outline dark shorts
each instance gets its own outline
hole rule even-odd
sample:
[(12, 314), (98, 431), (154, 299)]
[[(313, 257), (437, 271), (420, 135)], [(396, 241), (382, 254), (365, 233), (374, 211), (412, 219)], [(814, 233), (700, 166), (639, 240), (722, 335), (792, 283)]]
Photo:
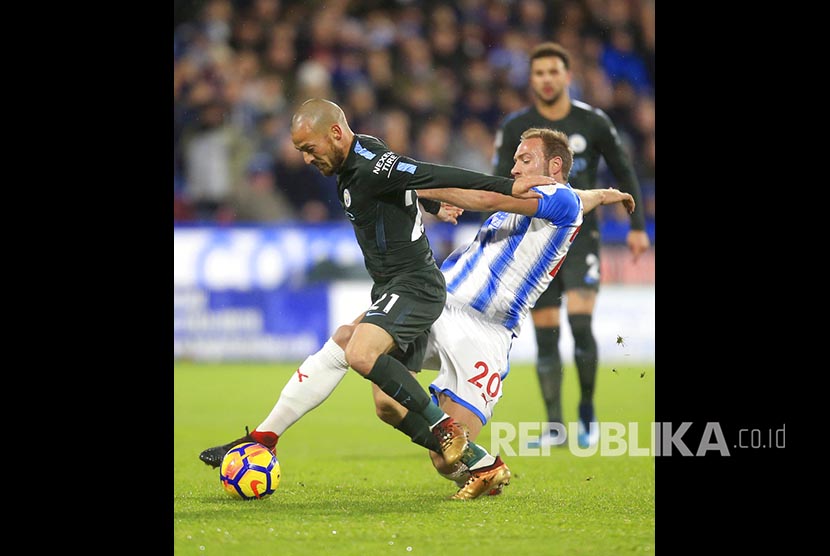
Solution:
[(384, 284), (375, 284), (372, 289), (371, 298), (374, 304), (365, 312), (361, 321), (374, 324), (386, 330), (393, 338), (398, 347), (389, 354), (402, 362), (409, 370), (419, 371), (424, 357), (429, 329), (442, 313), (446, 299), (446, 285), (442, 272), (437, 268), (409, 273), (405, 276), (399, 276)]
[(562, 297), (568, 290), (580, 289), (599, 290), (600, 278), (600, 264), (599, 255), (600, 245), (599, 232), (594, 230), (582, 230), (577, 236), (569, 249), (568, 253), (557, 274), (536, 302), (534, 309), (549, 307), (561, 307)]

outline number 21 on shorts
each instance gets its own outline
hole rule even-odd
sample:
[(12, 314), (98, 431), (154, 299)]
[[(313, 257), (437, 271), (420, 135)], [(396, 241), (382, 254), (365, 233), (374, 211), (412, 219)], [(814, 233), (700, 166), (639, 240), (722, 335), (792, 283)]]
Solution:
[[(388, 314), (391, 309), (395, 304), (399, 298), (399, 294), (391, 294), (383, 293), (379, 299), (366, 311), (366, 316), (371, 316), (376, 315), (381, 313)], [(386, 300), (387, 296), (389, 296), (389, 300), (382, 309), (378, 313), (378, 309), (382, 303)]]

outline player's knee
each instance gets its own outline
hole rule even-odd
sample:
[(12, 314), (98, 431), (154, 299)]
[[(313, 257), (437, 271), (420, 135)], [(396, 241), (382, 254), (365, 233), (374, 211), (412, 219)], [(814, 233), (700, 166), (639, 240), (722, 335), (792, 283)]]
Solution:
[(533, 322), (535, 327), (559, 327), (560, 319), (560, 306), (546, 306), (532, 309), (531, 312)]
[(347, 363), (360, 374), (364, 376), (369, 374), (374, 366), (380, 354), (368, 349), (362, 345), (356, 345), (354, 341), (350, 341), (344, 350)]
[(355, 326), (351, 324), (339, 326), (331, 337), (334, 342), (345, 351), (350, 339), (351, 339)]
[(352, 351), (346, 350), (346, 360), (349, 365), (360, 374), (364, 376), (368, 375), (372, 370), (377, 360), (377, 357), (370, 357), (362, 352)]

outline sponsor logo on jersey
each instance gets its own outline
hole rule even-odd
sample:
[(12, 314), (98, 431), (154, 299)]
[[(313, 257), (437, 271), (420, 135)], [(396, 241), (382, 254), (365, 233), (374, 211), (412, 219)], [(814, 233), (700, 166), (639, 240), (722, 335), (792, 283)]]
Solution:
[(388, 174), (396, 161), (401, 157), (390, 150), (381, 155), (379, 159), (375, 164), (373, 171), (374, 174), (379, 174), (382, 172), (386, 172)]
[(491, 229), (496, 229), (500, 228), (509, 215), (509, 213), (503, 212), (495, 212), (488, 220), (489, 223), (488, 228)]
[(580, 134), (576, 133), (569, 136), (569, 144), (574, 153), (580, 153), (584, 152), (587, 147), (587, 142), (584, 136)]

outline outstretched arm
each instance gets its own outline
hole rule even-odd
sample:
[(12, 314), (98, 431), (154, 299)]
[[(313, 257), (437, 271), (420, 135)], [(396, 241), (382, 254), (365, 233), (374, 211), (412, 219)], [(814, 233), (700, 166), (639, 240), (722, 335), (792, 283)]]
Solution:
[(529, 216), (534, 216), (538, 208), (538, 201), (534, 199), (521, 199), (497, 193), (481, 190), (474, 190), (454, 188), (443, 188), (441, 189), (423, 189), (418, 191), (419, 197), (446, 202), (466, 210), (486, 212), (501, 211), (512, 212)]
[(541, 176), (521, 176), (515, 179), (496, 176), (484, 173), (452, 166), (417, 161), (401, 156), (401, 161), (393, 167), (400, 170), (396, 175), (405, 174), (412, 176), (405, 181), (405, 188), (418, 190), (442, 188), (453, 188), (490, 191), (522, 199), (536, 199), (541, 198), (541, 194), (530, 189), (533, 187), (552, 183), (552, 178)]
[(587, 213), (594, 209), (596, 206), (613, 204), (618, 202), (622, 202), (629, 214), (633, 213), (636, 207), (633, 196), (629, 193), (624, 193), (616, 189), (610, 188), (605, 189), (599, 189), (587, 190), (573, 189), (581, 198), (583, 205), (583, 212)]
[[(530, 216), (536, 216), (538, 209), (538, 201), (534, 199), (519, 199), (497, 193), (479, 190), (472, 190), (453, 188), (423, 189), (418, 192), (420, 197), (428, 199), (445, 201), (463, 209), (483, 212), (504, 211)], [(573, 189), (582, 199), (584, 213), (588, 213), (599, 205), (607, 205), (622, 202), (629, 214), (635, 210), (636, 206), (632, 195), (612, 188), (588, 190)]]

